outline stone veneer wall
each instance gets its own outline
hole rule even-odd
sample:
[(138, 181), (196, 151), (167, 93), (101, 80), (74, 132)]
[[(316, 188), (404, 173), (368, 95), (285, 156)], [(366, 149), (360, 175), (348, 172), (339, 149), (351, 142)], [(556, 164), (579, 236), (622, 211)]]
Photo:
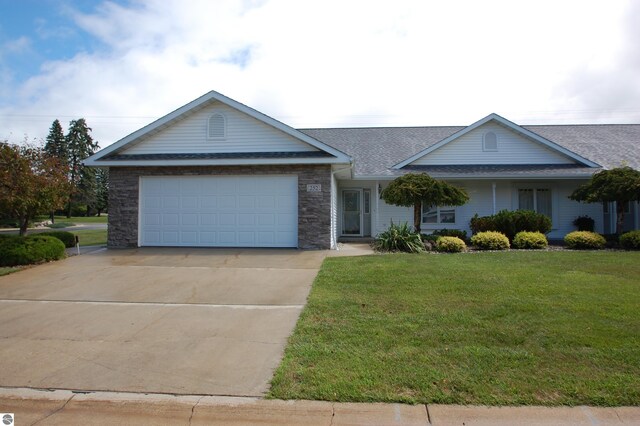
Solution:
[[(138, 247), (139, 176), (226, 175), (265, 175), (269, 174), (298, 176), (298, 249), (329, 249), (331, 228), (331, 165), (271, 165), (269, 166), (196, 166), (160, 167), (111, 167), (109, 171), (110, 189), (109, 187), (108, 248)], [(322, 192), (307, 192), (307, 184), (322, 184)]]

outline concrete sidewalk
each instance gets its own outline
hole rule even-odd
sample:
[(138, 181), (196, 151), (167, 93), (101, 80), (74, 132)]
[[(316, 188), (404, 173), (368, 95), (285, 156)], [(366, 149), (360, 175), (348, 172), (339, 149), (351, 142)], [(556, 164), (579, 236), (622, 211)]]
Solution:
[(14, 388), (0, 388), (0, 412), (15, 414), (15, 425), (68, 425), (72, 424), (95, 425), (264, 425), (437, 425), (495, 426), (508, 425), (590, 425), (640, 425), (640, 407), (621, 407), (611, 408), (589, 407), (497, 407), (442, 405), (421, 405), (362, 403), (335, 403), (319, 401), (286, 401), (239, 397), (230, 397), (93, 392), (87, 393), (76, 393), (61, 390), (49, 391)]

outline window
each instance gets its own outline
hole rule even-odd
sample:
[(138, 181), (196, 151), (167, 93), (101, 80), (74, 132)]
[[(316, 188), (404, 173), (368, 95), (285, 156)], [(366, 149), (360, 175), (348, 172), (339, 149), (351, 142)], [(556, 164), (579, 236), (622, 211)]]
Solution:
[(518, 208), (521, 210), (531, 210), (545, 215), (551, 218), (552, 212), (552, 203), (551, 190), (547, 188), (527, 188), (518, 190)]
[(208, 139), (222, 139), (226, 137), (226, 121), (225, 116), (219, 113), (215, 113), (209, 117), (208, 124)]
[(366, 214), (370, 214), (370, 194), (371, 194), (370, 190), (365, 189), (363, 192), (363, 213)]
[(455, 207), (439, 207), (441, 206), (425, 208), (423, 204), (422, 211), (422, 223), (429, 224), (451, 224), (455, 223)]
[(488, 132), (484, 134), (483, 139), (483, 151), (498, 151), (497, 139), (497, 135), (493, 132)]

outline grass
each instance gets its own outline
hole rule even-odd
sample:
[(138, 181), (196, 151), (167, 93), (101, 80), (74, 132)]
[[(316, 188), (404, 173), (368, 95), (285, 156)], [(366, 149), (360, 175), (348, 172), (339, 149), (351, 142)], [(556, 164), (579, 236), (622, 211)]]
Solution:
[(72, 232), (79, 237), (79, 242), (81, 246), (102, 245), (106, 245), (107, 241), (107, 230), (106, 229), (102, 230), (83, 230)]
[(22, 268), (14, 267), (0, 267), (0, 276), (7, 275), (18, 271)]
[[(104, 214), (100, 216), (93, 216), (87, 217), (79, 216), (81, 217), (72, 216), (70, 219), (65, 216), (54, 216), (55, 222), (56, 224), (58, 221), (63, 222), (68, 222), (76, 224), (101, 223), (107, 223), (108, 215)], [(48, 217), (44, 217), (42, 220), (48, 219)]]
[(527, 252), (475, 253), (452, 255), (414, 255), (400, 254), (326, 259), (314, 284), (307, 304), (286, 349), (284, 359), (275, 374), (269, 394), (270, 398), (423, 403), (508, 405), (582, 405), (611, 406), (640, 404), (640, 253), (636, 252)]

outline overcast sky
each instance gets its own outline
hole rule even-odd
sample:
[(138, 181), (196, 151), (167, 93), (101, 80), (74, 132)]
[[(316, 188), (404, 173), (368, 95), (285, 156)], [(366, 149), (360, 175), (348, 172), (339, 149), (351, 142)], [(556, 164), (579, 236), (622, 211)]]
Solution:
[(0, 140), (21, 141), (26, 133), (31, 138), (45, 138), (52, 121), (58, 117), (66, 129), (69, 120), (85, 116), (102, 148), (213, 89), (294, 127), (468, 125), (493, 112), (520, 124), (611, 123), (640, 123), (640, 1), (606, 0), (463, 1), (237, 0), (139, 0), (133, 1), (55, 0), (0, 0)]

